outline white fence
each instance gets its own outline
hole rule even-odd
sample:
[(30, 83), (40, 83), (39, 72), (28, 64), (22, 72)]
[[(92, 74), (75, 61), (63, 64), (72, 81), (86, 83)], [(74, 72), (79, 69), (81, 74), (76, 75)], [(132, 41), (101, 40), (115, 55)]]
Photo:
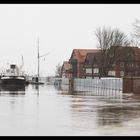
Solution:
[(66, 91), (70, 90), (69, 89), (69, 79), (67, 78), (62, 78), (61, 85), (61, 90)]
[(102, 79), (75, 79), (74, 82), (74, 90), (78, 92), (91, 92), (96, 93), (101, 95), (102, 94), (108, 93), (112, 94), (116, 93), (114, 94), (122, 92), (122, 79), (120, 78), (104, 78)]
[[(74, 80), (74, 91), (79, 92), (84, 94), (85, 93), (98, 94), (102, 95), (103, 94), (113, 94), (122, 93), (122, 78), (109, 78), (93, 79), (85, 79), (77, 78), (75, 79)], [(69, 88), (69, 79), (63, 78), (61, 82), (61, 86), (62, 90), (68, 90)]]

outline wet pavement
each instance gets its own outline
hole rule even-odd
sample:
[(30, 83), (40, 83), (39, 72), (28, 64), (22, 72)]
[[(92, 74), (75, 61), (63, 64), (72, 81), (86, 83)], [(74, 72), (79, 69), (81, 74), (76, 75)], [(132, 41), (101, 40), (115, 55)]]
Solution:
[(42, 85), (38, 86), (34, 85), (29, 85), (23, 90), (18, 90), (16, 91), (8, 89), (9, 90), (1, 89), (0, 94), (0, 136), (6, 135), (7, 136), (11, 135), (22, 136), (85, 136), (91, 136), (118, 135), (116, 136), (125, 135), (140, 135), (140, 95), (126, 94), (121, 93), (114, 96), (114, 94), (110, 95), (102, 96), (89, 96), (88, 94), (80, 95), (76, 94), (76, 95), (69, 94), (58, 89), (51, 85)]

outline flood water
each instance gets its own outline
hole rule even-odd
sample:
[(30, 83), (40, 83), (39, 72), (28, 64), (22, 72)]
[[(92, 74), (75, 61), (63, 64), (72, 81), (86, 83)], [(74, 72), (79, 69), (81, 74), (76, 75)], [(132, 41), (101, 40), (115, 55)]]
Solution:
[(79, 95), (72, 95), (57, 89), (51, 85), (36, 86), (30, 85), (25, 88), (25, 91), (3, 90), (0, 91), (0, 135), (3, 136), (37, 136), (93, 136), (116, 135), (140, 135), (140, 95), (126, 94), (122, 94), (115, 96), (101, 96), (97, 95), (93, 96)]

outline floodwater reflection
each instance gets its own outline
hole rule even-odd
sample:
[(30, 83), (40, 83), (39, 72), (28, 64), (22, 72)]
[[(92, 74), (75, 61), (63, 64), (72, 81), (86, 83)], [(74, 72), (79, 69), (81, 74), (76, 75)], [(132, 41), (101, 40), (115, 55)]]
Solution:
[(10, 86), (5, 86), (1, 85), (0, 88), (1, 91), (25, 91), (25, 86), (14, 86), (16, 85)]
[[(87, 129), (91, 129), (91, 131), (95, 129), (97, 130), (101, 130), (103, 131), (106, 132), (106, 130), (104, 129), (102, 130), (102, 127), (103, 128), (106, 126), (110, 126), (110, 128), (108, 131), (110, 131), (109, 135), (122, 135), (120, 134), (125, 131), (125, 136), (126, 134), (131, 135), (133, 131), (133, 130), (130, 132), (126, 132), (127, 131), (127, 127), (124, 128), (123, 126), (124, 122), (128, 122), (135, 119), (138, 119), (140, 118), (140, 95), (130, 95), (125, 94), (122, 96), (114, 98), (102, 96), (74, 96), (73, 95), (74, 99), (70, 101), (72, 102), (71, 107), (72, 115), (75, 120), (73, 121), (77, 122), (77, 125), (80, 127), (78, 124), (83, 125)], [(118, 125), (122, 127), (119, 129), (123, 131), (120, 133), (114, 133), (114, 131), (112, 132), (113, 127), (118, 127)], [(138, 130), (140, 130), (140, 126), (139, 119), (138, 121), (139, 126)], [(94, 135), (94, 133), (92, 132), (88, 135)], [(76, 124), (74, 124), (72, 125), (76, 126)], [(95, 134), (96, 135), (97, 134), (98, 136), (98, 133)], [(123, 127), (124, 129), (124, 130), (122, 129)], [(106, 135), (106, 134), (107, 133), (103, 134)], [(136, 134), (139, 135), (139, 133)]]
[[(124, 135), (139, 135), (140, 127), (139, 119), (140, 117), (140, 96), (131, 94), (122, 94), (115, 96), (98, 96), (78, 95), (78, 93), (75, 95), (64, 92), (51, 85), (30, 85), (24, 88), (26, 89), (21, 91), (13, 89), (8, 91), (8, 90), (1, 89), (0, 94), (0, 135), (53, 135), (51, 136), (57, 135)], [(116, 134), (116, 129), (118, 133)], [(135, 120), (135, 123), (132, 121)], [(130, 128), (133, 126), (133, 129)]]
[(17, 94), (24, 95), (25, 93), (25, 86), (0, 86), (0, 94), (6, 95), (9, 94), (14, 96), (15, 95), (19, 95)]

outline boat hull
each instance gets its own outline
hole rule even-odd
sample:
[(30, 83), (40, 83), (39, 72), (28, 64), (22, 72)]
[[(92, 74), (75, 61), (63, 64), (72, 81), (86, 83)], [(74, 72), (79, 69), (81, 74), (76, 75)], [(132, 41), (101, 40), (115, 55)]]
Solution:
[(25, 86), (26, 81), (25, 78), (21, 77), (16, 77), (12, 76), (14, 77), (2, 77), (1, 80), (1, 85), (4, 86)]

